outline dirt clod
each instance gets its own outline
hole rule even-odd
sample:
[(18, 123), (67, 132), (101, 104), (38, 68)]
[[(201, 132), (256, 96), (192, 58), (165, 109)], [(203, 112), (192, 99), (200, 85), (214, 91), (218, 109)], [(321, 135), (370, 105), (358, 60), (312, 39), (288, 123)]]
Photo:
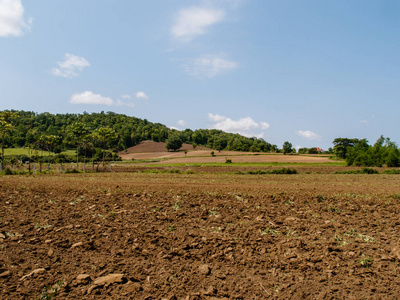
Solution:
[(43, 273), (46, 271), (44, 268), (40, 268), (33, 270), (33, 271), (26, 275), (20, 278), (21, 281), (23, 281), (27, 278), (31, 277), (31, 276)]
[(79, 275), (78, 275), (76, 279), (76, 283), (79, 285), (84, 285), (88, 284), (91, 280), (91, 279), (90, 275), (86, 274), (81, 274)]
[(203, 275), (209, 275), (211, 271), (210, 267), (208, 266), (210, 265), (204, 264), (200, 266), (199, 269), (200, 273)]
[(0, 274), (0, 278), (2, 278), (7, 277), (11, 275), (11, 271), (7, 270), (1, 273)]

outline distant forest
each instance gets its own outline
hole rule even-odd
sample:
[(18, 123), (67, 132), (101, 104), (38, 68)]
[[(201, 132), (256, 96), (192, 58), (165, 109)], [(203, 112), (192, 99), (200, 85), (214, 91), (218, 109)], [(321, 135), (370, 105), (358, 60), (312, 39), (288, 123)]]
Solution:
[(9, 119), (10, 127), (1, 138), (5, 148), (29, 147), (33, 148), (37, 147), (48, 148), (51, 140), (51, 150), (56, 153), (68, 149), (79, 149), (79, 144), (83, 144), (84, 137), (80, 138), (76, 135), (85, 135), (87, 141), (91, 134), (97, 132), (104, 136), (100, 129), (106, 130), (109, 137), (104, 148), (120, 151), (136, 145), (142, 141), (147, 140), (158, 142), (165, 142), (172, 137), (180, 139), (182, 143), (188, 143), (194, 146), (201, 145), (217, 150), (268, 152), (274, 152), (279, 151), (278, 147), (269, 143), (262, 139), (245, 137), (241, 135), (229, 133), (214, 129), (199, 129), (194, 131), (190, 129), (181, 131), (169, 128), (163, 124), (150, 122), (145, 119), (141, 119), (111, 112), (72, 114), (61, 114), (39, 113), (28, 111), (13, 111)]

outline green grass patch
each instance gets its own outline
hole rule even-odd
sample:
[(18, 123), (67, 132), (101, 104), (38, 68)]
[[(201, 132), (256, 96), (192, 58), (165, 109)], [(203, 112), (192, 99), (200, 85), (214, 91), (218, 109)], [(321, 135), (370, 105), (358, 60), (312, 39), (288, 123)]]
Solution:
[[(289, 168), (290, 167), (323, 167), (342, 166), (346, 166), (346, 162), (340, 162), (318, 163), (294, 163), (276, 162), (242, 163), (237, 163), (233, 162), (228, 164), (224, 162), (222, 163), (192, 163), (158, 164), (152, 164), (151, 167), (272, 167), (276, 166)], [(141, 161), (144, 162), (150, 162), (148, 161)], [(138, 160), (133, 162), (139, 162)]]
[[(30, 150), (27, 148), (5, 148), (4, 151), (6, 156), (11, 155), (25, 155), (29, 156), (29, 154), (33, 155), (44, 156), (48, 156), (49, 154), (47, 151), (39, 151), (35, 152), (34, 150)], [(76, 150), (65, 150), (67, 151), (62, 151), (61, 154), (64, 154), (70, 156), (76, 156)], [(55, 153), (51, 152), (50, 153), (50, 155), (55, 155)]]
[(400, 170), (398, 169), (389, 169), (382, 171), (381, 174), (400, 174)]

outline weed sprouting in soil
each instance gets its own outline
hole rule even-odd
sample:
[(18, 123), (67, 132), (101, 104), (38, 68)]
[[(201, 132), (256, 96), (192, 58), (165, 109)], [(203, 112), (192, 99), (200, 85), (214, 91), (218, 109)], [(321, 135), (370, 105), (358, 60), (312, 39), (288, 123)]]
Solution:
[(399, 194), (396, 193), (392, 195), (392, 199), (393, 198), (397, 200), (400, 200), (400, 194)]
[(53, 225), (41, 225), (40, 223), (36, 223), (35, 225), (35, 229), (38, 231), (42, 230), (40, 229), (45, 229), (50, 227)]
[(208, 211), (208, 214), (211, 216), (217, 217), (219, 215), (218, 211), (214, 208), (213, 209)]
[(182, 207), (182, 204), (178, 202), (174, 202), (173, 207), (174, 210), (177, 211)]
[(40, 300), (50, 300), (56, 297), (57, 293), (60, 288), (60, 287), (64, 285), (64, 281), (60, 281), (55, 284), (51, 286), (47, 287), (45, 286), (42, 291), (41, 295), (36, 299)]
[(261, 235), (278, 235), (283, 234), (279, 231), (271, 228), (266, 228), (263, 230), (261, 230)]
[(285, 227), (286, 235), (287, 238), (290, 238), (296, 235), (296, 231), (289, 228), (290, 227)]
[(335, 234), (335, 240), (337, 245), (341, 247), (342, 247), (348, 244), (348, 241), (346, 240), (341, 236), (339, 234)]
[(370, 267), (372, 264), (372, 259), (370, 257), (366, 256), (363, 254), (362, 254), (360, 259), (358, 261), (362, 268), (363, 267)]
[(333, 212), (336, 213), (341, 213), (341, 209), (337, 208), (333, 206), (329, 206), (327, 209), (327, 211)]
[(357, 238), (361, 239), (362, 241), (369, 242), (373, 242), (375, 241), (374, 238), (371, 237), (371, 236), (363, 234), (357, 234)]

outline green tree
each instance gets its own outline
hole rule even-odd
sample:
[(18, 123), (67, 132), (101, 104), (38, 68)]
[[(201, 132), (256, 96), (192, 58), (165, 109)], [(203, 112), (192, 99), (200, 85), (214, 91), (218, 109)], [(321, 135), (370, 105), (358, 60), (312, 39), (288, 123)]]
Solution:
[(42, 135), (39, 139), (39, 145), (40, 145), (42, 150), (44, 150), (48, 151), (48, 170), (50, 170), (50, 156), (52, 151), (59, 141), (60, 138), (58, 136), (52, 135)]
[(75, 122), (73, 123), (67, 127), (67, 133), (74, 143), (76, 144), (77, 150), (76, 149), (77, 155), (77, 167), (78, 169), (79, 159), (79, 148), (82, 147), (87, 140), (88, 139), (89, 129), (83, 122)]
[(291, 153), (293, 148), (292, 149), (292, 144), (290, 142), (286, 141), (285, 141), (282, 148), (283, 152), (283, 154)]
[(102, 127), (98, 128), (93, 132), (92, 137), (95, 142), (102, 150), (102, 160), (103, 168), (104, 170), (106, 155), (106, 150), (108, 150), (115, 140), (117, 140), (118, 136), (114, 129), (113, 129), (109, 127)]
[(359, 141), (358, 139), (340, 138), (336, 138), (333, 142), (334, 145), (333, 150), (336, 156), (336, 157), (344, 159), (346, 159), (347, 153), (349, 149), (355, 147), (355, 146)]
[(183, 143), (180, 137), (176, 134), (174, 134), (167, 139), (166, 143), (166, 147), (168, 151), (171, 150), (175, 151), (181, 148)]
[(14, 112), (8, 111), (4, 111), (0, 112), (0, 128), (1, 148), (1, 162), (5, 161), (4, 160), (4, 152), (5, 140), (7, 135), (14, 127), (14, 119), (18, 117), (18, 114)]

